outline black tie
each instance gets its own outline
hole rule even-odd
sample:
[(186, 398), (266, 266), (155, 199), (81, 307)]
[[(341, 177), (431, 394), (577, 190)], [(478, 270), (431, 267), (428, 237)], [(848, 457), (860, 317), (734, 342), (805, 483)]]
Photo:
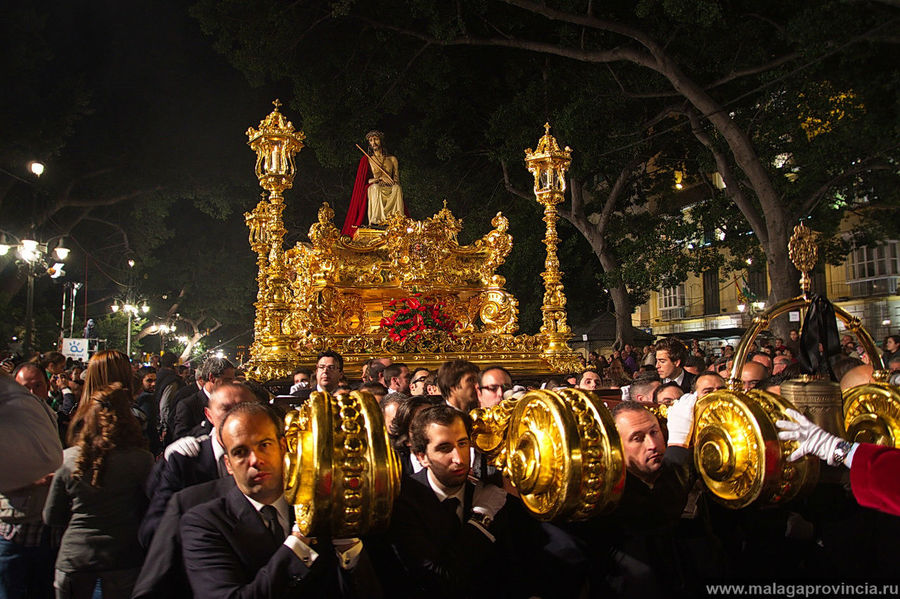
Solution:
[(457, 511), (460, 504), (460, 500), (455, 497), (448, 497), (441, 502), (442, 507), (447, 510), (448, 513), (452, 515), (454, 519), (458, 522), (459, 520), (459, 516)]
[(284, 531), (279, 522), (277, 510), (271, 505), (265, 505), (260, 509), (260, 513), (265, 521), (268, 528), (277, 541), (283, 541), (285, 537)]

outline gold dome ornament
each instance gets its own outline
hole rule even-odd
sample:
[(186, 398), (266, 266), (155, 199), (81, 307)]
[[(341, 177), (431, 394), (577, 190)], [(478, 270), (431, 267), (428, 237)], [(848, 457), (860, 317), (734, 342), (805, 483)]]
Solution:
[(611, 415), (595, 394), (577, 389), (567, 389), (556, 392), (543, 390), (530, 391), (517, 400), (505, 400), (493, 408), (473, 410), (473, 443), (486, 454), (491, 464), (501, 470), (516, 488), (524, 505), (533, 516), (543, 521), (584, 520), (611, 510), (617, 503), (624, 488), (625, 471), (620, 439)]
[(712, 493), (715, 500), (729, 508), (738, 509), (754, 504), (770, 505), (783, 503), (796, 497), (813, 486), (818, 478), (818, 460), (808, 456), (796, 462), (789, 462), (788, 458), (798, 447), (797, 442), (778, 440), (775, 421), (788, 419), (784, 410), (794, 407), (780, 396), (758, 390), (752, 390), (747, 393), (729, 390), (719, 390), (698, 399), (695, 408), (695, 420), (694, 461), (704, 483)]
[(843, 394), (844, 404), (844, 424), (848, 439), (854, 442), (872, 443), (896, 448), (900, 448), (900, 387), (882, 382), (877, 382), (858, 386), (845, 390)]
[(288, 451), (285, 457), (285, 497), (294, 507), (297, 525), (304, 536), (353, 537), (385, 529), (389, 522), (393, 504), (400, 490), (400, 464), (389, 442), (381, 409), (372, 395), (366, 392), (353, 392), (336, 396), (315, 391), (301, 407), (288, 413), (285, 420)]

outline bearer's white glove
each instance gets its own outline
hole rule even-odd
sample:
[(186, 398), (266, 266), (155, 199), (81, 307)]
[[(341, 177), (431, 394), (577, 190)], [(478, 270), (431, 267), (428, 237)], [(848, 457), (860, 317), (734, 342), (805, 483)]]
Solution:
[(500, 510), (505, 504), (507, 497), (506, 491), (502, 488), (492, 484), (484, 483), (475, 488), (473, 496), (473, 506), (472, 510), (477, 513), (481, 513), (493, 519)]
[(209, 438), (207, 434), (199, 437), (186, 436), (179, 439), (170, 444), (164, 451), (164, 459), (168, 460), (172, 453), (177, 453), (189, 457), (195, 457), (199, 455), (201, 442)]
[(842, 439), (827, 432), (810, 421), (802, 414), (792, 409), (788, 409), (784, 412), (793, 421), (780, 420), (776, 422), (776, 426), (782, 431), (778, 433), (778, 439), (796, 441), (800, 444), (798, 449), (791, 454), (789, 461), (795, 461), (808, 454), (813, 454), (833, 466), (835, 449)]
[(695, 393), (689, 393), (684, 395), (669, 406), (667, 416), (667, 426), (669, 433), (669, 438), (668, 443), (672, 445), (689, 446), (692, 434), (694, 414), (694, 407), (697, 398)]

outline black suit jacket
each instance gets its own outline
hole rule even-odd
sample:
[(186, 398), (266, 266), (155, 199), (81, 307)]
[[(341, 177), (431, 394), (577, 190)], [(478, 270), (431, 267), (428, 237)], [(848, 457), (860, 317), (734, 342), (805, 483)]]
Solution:
[[(400, 589), (394, 596), (468, 597), (479, 596), (504, 597), (502, 574), (497, 572), (497, 547), (481, 530), (467, 521), (471, 511), (474, 485), (467, 481), (464, 506), (464, 523), (442, 506), (427, 481), (427, 469), (403, 478), (400, 495), (394, 505), (388, 537), (402, 565), (396, 581), (385, 580), (385, 588)], [(498, 515), (490, 531), (499, 541), (504, 533), (504, 508)]]
[(193, 594), (183, 566), (180, 527), (181, 517), (188, 511), (196, 506), (227, 494), (235, 485), (234, 479), (229, 476), (193, 486), (177, 492), (170, 499), (164, 515), (160, 519), (132, 594), (132, 599), (193, 599)]
[(208, 398), (204, 390), (200, 389), (194, 394), (179, 401), (175, 409), (174, 436), (174, 440), (187, 435), (197, 426), (201, 424), (205, 418), (204, 409), (208, 403)]
[(190, 457), (177, 453), (172, 453), (168, 459), (160, 460), (148, 480), (154, 485), (147, 488), (147, 494), (150, 499), (150, 505), (139, 530), (138, 538), (143, 547), (149, 547), (159, 522), (166, 510), (168, 502), (174, 493), (183, 489), (220, 478), (213, 449), (211, 437), (200, 443), (200, 453), (195, 457)]
[(691, 393), (692, 389), (695, 379), (696, 381), (697, 376), (683, 369), (684, 376), (682, 382), (680, 386), (685, 393)]
[[(185, 567), (195, 597), (264, 598), (317, 597), (337, 597), (356, 596), (360, 589), (370, 590), (354, 582), (354, 575), (341, 569), (329, 539), (321, 539), (316, 547), (318, 557), (309, 569), (282, 541), (274, 539), (247, 498), (235, 487), (224, 496), (196, 507), (186, 513), (181, 520), (181, 530)], [(365, 549), (360, 561), (362, 567)]]

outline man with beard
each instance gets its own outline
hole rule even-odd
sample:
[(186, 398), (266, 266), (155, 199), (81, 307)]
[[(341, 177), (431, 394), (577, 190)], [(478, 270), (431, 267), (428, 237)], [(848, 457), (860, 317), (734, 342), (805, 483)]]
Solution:
[(436, 405), (424, 409), (414, 417), (410, 428), (411, 450), (425, 469), (403, 479), (400, 496), (395, 504), (388, 536), (408, 577), (398, 577), (389, 584), (391, 592), (399, 596), (466, 597), (498, 597), (508, 582), (496, 569), (486, 567), (509, 557), (502, 548), (506, 536), (505, 507), (507, 495), (503, 489), (493, 484), (469, 480), (471, 422), (467, 415), (448, 405)]

